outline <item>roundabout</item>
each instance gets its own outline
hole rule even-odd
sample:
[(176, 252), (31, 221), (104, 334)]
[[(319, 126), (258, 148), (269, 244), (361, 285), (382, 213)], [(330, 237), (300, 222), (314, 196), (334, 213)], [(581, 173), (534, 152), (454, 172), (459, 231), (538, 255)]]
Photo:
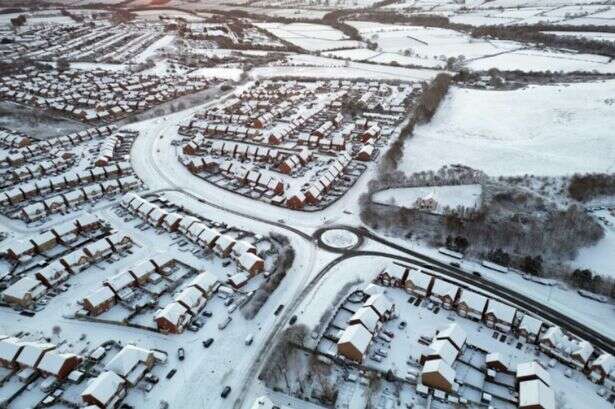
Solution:
[(324, 249), (333, 252), (344, 252), (356, 249), (362, 245), (363, 239), (362, 235), (358, 234), (352, 229), (344, 227), (335, 227), (318, 230), (315, 234), (319, 246)]

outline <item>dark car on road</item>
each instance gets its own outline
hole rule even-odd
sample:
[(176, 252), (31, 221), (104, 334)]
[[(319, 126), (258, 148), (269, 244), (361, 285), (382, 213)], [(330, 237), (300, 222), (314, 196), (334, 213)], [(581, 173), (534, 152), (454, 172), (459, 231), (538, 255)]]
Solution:
[(229, 395), (231, 391), (231, 387), (230, 386), (226, 386), (223, 390), (220, 397), (225, 398)]

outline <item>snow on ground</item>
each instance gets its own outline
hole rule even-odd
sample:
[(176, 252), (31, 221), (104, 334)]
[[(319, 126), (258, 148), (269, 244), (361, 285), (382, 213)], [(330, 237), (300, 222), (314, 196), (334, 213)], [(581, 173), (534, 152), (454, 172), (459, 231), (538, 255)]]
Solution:
[(305, 23), (293, 23), (289, 24), (271, 23), (257, 23), (256, 26), (266, 30), (273, 35), (309, 51), (319, 51), (342, 48), (347, 48), (360, 47), (362, 43), (354, 40), (350, 40), (340, 31), (332, 27), (326, 25)]
[(150, 10), (141, 10), (133, 12), (141, 19), (146, 20), (159, 20), (159, 17), (162, 16), (173, 18), (181, 17), (188, 21), (202, 21), (203, 18), (187, 12), (178, 10), (170, 9), (154, 9)]
[(143, 63), (149, 58), (153, 57), (159, 50), (164, 48), (170, 46), (176, 36), (170, 34), (164, 36), (149, 46), (144, 51), (133, 58), (133, 61), (137, 63)]
[(75, 69), (89, 71), (99, 70), (112, 71), (127, 71), (129, 67), (127, 64), (100, 63), (78, 62), (70, 62), (70, 68)]
[(602, 172), (615, 170), (615, 143), (611, 130), (615, 125), (615, 108), (613, 97), (615, 81), (553, 86), (533, 86), (513, 91), (492, 91), (452, 88), (429, 125), (418, 126), (413, 137), (406, 142), (402, 170), (410, 173), (423, 170), (436, 169), (448, 164), (459, 163), (480, 169), (493, 176), (533, 174), (542, 175), (560, 175), (578, 172)]
[(379, 49), (386, 52), (401, 53), (408, 49), (416, 56), (443, 61), (450, 57), (456, 57), (463, 56), (467, 59), (487, 56), (523, 47), (519, 43), (504, 41), (490, 41), (472, 38), (466, 34), (447, 29), (429, 27), (397, 25), (358, 21), (349, 21), (348, 23), (359, 30), (360, 34), (365, 38), (377, 42)]
[(354, 49), (332, 51), (324, 53), (326, 55), (330, 57), (345, 59), (362, 62), (373, 62), (381, 64), (387, 64), (396, 63), (405, 66), (419, 66), (429, 68), (444, 68), (444, 62), (427, 58), (422, 58), (415, 56), (407, 56), (399, 53), (374, 51), (362, 48)]
[(215, 68), (201, 68), (191, 72), (188, 76), (193, 76), (209, 78), (216, 78), (227, 79), (237, 81), (239, 80), (243, 70), (239, 68), (231, 68), (217, 67)]
[(322, 242), (329, 246), (340, 249), (346, 249), (351, 248), (357, 245), (359, 241), (358, 236), (352, 232), (346, 230), (338, 229), (333, 230), (328, 230), (321, 236)]
[(480, 202), (481, 190), (481, 186), (477, 184), (471, 185), (439, 186), (428, 187), (400, 188), (387, 189), (376, 193), (372, 199), (375, 202), (383, 204), (392, 204), (409, 208), (414, 206), (417, 199), (422, 198), (430, 197), (436, 200), (439, 209), (446, 207), (454, 209), (460, 206), (471, 208), (476, 206)]
[(574, 261), (575, 265), (581, 268), (590, 268), (594, 273), (615, 278), (615, 255), (613, 251), (615, 248), (615, 213), (610, 213), (606, 210), (595, 212), (595, 216), (605, 218), (606, 222), (602, 222), (605, 234), (604, 238), (594, 246), (581, 249), (577, 257)]
[(505, 70), (569, 72), (582, 71), (604, 73), (611, 73), (615, 72), (615, 63), (611, 61), (607, 57), (591, 54), (579, 54), (556, 51), (536, 50), (525, 49), (526, 50), (503, 53), (489, 57), (476, 59), (469, 62), (466, 67), (474, 70), (485, 71), (494, 68)]
[(272, 66), (258, 67), (250, 71), (250, 75), (254, 78), (267, 78), (283, 76), (289, 76), (305, 78), (342, 79), (361, 79), (359, 78), (392, 80), (393, 79), (405, 81), (428, 81), (437, 75), (437, 71), (378, 65), (365, 63), (349, 62), (343, 61), (336, 59), (306, 56), (312, 61), (301, 61), (297, 59), (292, 59), (288, 62), (296, 66), (290, 66), (276, 65)]

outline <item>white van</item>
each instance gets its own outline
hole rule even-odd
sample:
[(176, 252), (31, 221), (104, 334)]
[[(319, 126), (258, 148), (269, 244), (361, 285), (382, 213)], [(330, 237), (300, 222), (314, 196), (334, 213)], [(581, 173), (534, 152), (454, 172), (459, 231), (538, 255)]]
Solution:
[(250, 336), (249, 334), (245, 340), (245, 344), (246, 346), (250, 346), (253, 342), (254, 337), (253, 336), (251, 333)]

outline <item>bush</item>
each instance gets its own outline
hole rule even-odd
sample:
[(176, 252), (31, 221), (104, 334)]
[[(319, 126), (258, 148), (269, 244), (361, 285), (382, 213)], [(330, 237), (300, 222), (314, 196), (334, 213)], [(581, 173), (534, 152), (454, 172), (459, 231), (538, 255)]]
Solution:
[(571, 179), (568, 188), (568, 193), (571, 198), (583, 202), (602, 196), (609, 196), (615, 194), (615, 174), (586, 174), (585, 175), (575, 174)]

